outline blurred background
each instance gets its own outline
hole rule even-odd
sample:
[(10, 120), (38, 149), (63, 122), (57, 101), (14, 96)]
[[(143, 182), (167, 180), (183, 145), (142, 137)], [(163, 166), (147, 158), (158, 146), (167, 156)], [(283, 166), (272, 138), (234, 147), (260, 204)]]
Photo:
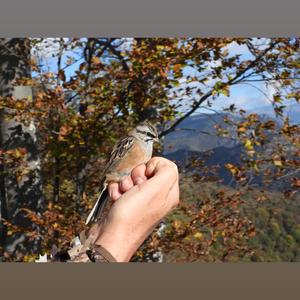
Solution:
[(203, 261), (300, 261), (300, 129), (300, 38), (21, 38), (8, 38), (0, 40), (0, 248), (1, 261), (33, 261), (41, 254), (50, 254), (53, 248), (67, 249), (72, 239), (84, 229), (84, 221), (98, 196), (99, 180), (104, 165), (115, 143), (140, 121), (149, 120), (157, 126), (163, 144), (155, 149), (155, 155), (163, 156), (178, 163), (180, 175), (181, 204), (161, 224), (138, 251), (132, 261), (186, 262)]

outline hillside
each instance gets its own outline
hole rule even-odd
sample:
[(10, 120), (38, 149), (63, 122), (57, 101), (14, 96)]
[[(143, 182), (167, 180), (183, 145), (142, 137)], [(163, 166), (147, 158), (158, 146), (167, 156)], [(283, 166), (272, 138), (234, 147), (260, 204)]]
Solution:
[[(223, 113), (224, 114), (207, 114), (192, 116), (180, 124), (178, 129), (167, 136), (164, 141), (164, 156), (171, 160), (175, 161), (179, 167), (187, 172), (193, 172), (195, 168), (190, 166), (191, 160), (203, 161), (203, 165), (207, 167), (218, 166), (218, 171), (214, 175), (220, 176), (224, 185), (229, 185), (233, 183), (231, 173), (223, 166), (229, 163), (235, 165), (239, 165), (246, 156), (244, 147), (238, 142), (232, 128), (225, 124), (222, 118), (227, 117), (239, 119), (235, 116)], [(257, 149), (261, 156), (267, 158), (273, 151), (274, 145), (283, 143), (281, 136), (268, 133), (268, 142)], [(290, 183), (286, 180), (289, 178), (284, 178), (269, 186), (270, 189), (280, 190), (289, 187)], [(220, 124), (230, 132), (231, 139), (218, 136), (214, 127), (215, 124)], [(252, 184), (261, 185), (261, 178), (257, 176), (252, 180)], [(269, 114), (261, 114), (261, 120), (270, 120)], [(201, 168), (197, 169), (198, 174), (201, 174)], [(279, 121), (275, 119), (275, 124), (279, 125)]]
[[(240, 212), (241, 216), (245, 216), (252, 221), (256, 229), (256, 234), (246, 241), (246, 245), (253, 253), (244, 257), (233, 255), (227, 258), (230, 261), (243, 261), (266, 262), (282, 261), (293, 262), (300, 262), (300, 196), (295, 196), (290, 199), (286, 199), (281, 193), (275, 192), (266, 192), (262, 193), (259, 189), (253, 189), (248, 191), (242, 198), (244, 202), (240, 207)], [(202, 204), (203, 200), (213, 202), (215, 193), (220, 190), (234, 191), (234, 189), (210, 182), (195, 183), (186, 176), (182, 176), (181, 194), (184, 203), (194, 203), (196, 207)], [(184, 253), (173, 252), (166, 255), (166, 261), (176, 261), (176, 255), (184, 258)], [(220, 253), (222, 250), (222, 246), (216, 245)], [(211, 254), (213, 257), (217, 254), (212, 251)]]
[[(177, 163), (181, 171), (181, 175), (185, 182), (181, 187), (182, 200), (192, 202), (201, 207), (202, 199), (210, 199), (214, 201), (214, 193), (219, 189), (228, 189), (234, 191), (234, 183), (231, 173), (223, 166), (228, 163), (239, 165), (245, 153), (244, 147), (238, 143), (233, 134), (231, 139), (217, 136), (214, 127), (215, 123), (224, 126), (223, 118), (228, 115), (224, 114), (205, 114), (193, 116), (181, 123), (178, 129), (166, 137), (164, 141), (165, 156)], [(256, 228), (256, 235), (247, 241), (247, 247), (253, 250), (253, 255), (245, 257), (232, 257), (228, 260), (239, 261), (300, 261), (300, 198), (299, 193), (294, 195), (290, 198), (286, 198), (281, 192), (286, 188), (290, 188), (290, 183), (282, 179), (271, 185), (262, 194), (261, 188), (261, 179), (257, 177), (252, 182), (255, 186), (243, 196), (244, 204), (240, 206), (241, 215), (245, 216), (252, 221)], [(269, 142), (259, 150), (263, 155), (268, 156), (276, 143), (281, 143), (279, 135), (270, 136)], [(188, 181), (195, 174), (200, 175), (211, 176), (211, 178), (202, 182)], [(267, 109), (260, 112), (262, 119), (269, 119), (275, 116)], [(298, 121), (299, 113), (290, 109), (290, 115), (294, 123)], [(194, 160), (201, 162), (200, 167), (196, 168), (190, 163)], [(217, 182), (212, 180), (215, 175), (223, 180)], [(170, 255), (167, 260), (171, 261), (175, 259)], [(212, 167), (218, 165), (217, 171)], [(276, 120), (277, 125), (280, 122)]]

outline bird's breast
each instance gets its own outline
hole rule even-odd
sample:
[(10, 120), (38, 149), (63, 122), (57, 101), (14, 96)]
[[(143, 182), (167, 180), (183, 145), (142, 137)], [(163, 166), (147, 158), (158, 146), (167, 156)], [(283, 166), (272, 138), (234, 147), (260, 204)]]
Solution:
[(145, 147), (145, 146), (141, 144), (135, 143), (123, 157), (117, 162), (116, 163), (112, 168), (106, 175), (107, 181), (120, 181), (123, 177), (128, 176), (131, 174), (132, 169), (141, 164), (146, 163), (149, 161), (152, 156), (152, 147)]

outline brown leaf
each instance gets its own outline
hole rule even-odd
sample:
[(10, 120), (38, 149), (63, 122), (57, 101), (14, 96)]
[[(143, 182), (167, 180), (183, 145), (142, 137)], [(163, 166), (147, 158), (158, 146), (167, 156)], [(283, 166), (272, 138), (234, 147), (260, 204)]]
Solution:
[(64, 70), (59, 70), (58, 76), (60, 80), (65, 81), (66, 79), (65, 73)]
[(292, 186), (298, 188), (300, 188), (300, 178), (293, 178), (292, 181)]

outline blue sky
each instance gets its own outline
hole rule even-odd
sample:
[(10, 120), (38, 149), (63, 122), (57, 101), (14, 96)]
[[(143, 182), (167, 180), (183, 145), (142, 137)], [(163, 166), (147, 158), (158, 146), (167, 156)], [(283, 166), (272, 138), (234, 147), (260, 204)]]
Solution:
[[(266, 107), (272, 107), (271, 102), (275, 90), (272, 86), (266, 87), (264, 83), (260, 82), (253, 82), (250, 84), (241, 84), (231, 87), (230, 97), (226, 97), (222, 95), (215, 100), (212, 107), (215, 110), (221, 110), (225, 107), (227, 107), (231, 104), (235, 104), (236, 108), (252, 111), (261, 110)], [(51, 46), (51, 39), (49, 39), (50, 46), (39, 52), (39, 56), (43, 65), (45, 71), (53, 72), (57, 72), (57, 57), (56, 59), (57, 47), (53, 41)], [(250, 54), (246, 46), (241, 46), (235, 43), (231, 43), (227, 48), (229, 55), (241, 55), (241, 59), (251, 59), (253, 54)], [(83, 61), (80, 57), (81, 53), (70, 53), (66, 52), (62, 62), (64, 66), (68, 58), (68, 55), (74, 57), (77, 62), (65, 69), (65, 73), (68, 78), (73, 75), (75, 71)], [(195, 71), (188, 67), (184, 71), (184, 76), (193, 75)], [(201, 109), (197, 111), (197, 113), (204, 112), (206, 113), (213, 112), (206, 109)], [(189, 103), (188, 98), (183, 93), (182, 98), (186, 98), (186, 104)], [(258, 41), (258, 43), (264, 44), (265, 40), (263, 39)], [(182, 78), (182, 87), (187, 85)], [(214, 85), (213, 81), (209, 84)]]

